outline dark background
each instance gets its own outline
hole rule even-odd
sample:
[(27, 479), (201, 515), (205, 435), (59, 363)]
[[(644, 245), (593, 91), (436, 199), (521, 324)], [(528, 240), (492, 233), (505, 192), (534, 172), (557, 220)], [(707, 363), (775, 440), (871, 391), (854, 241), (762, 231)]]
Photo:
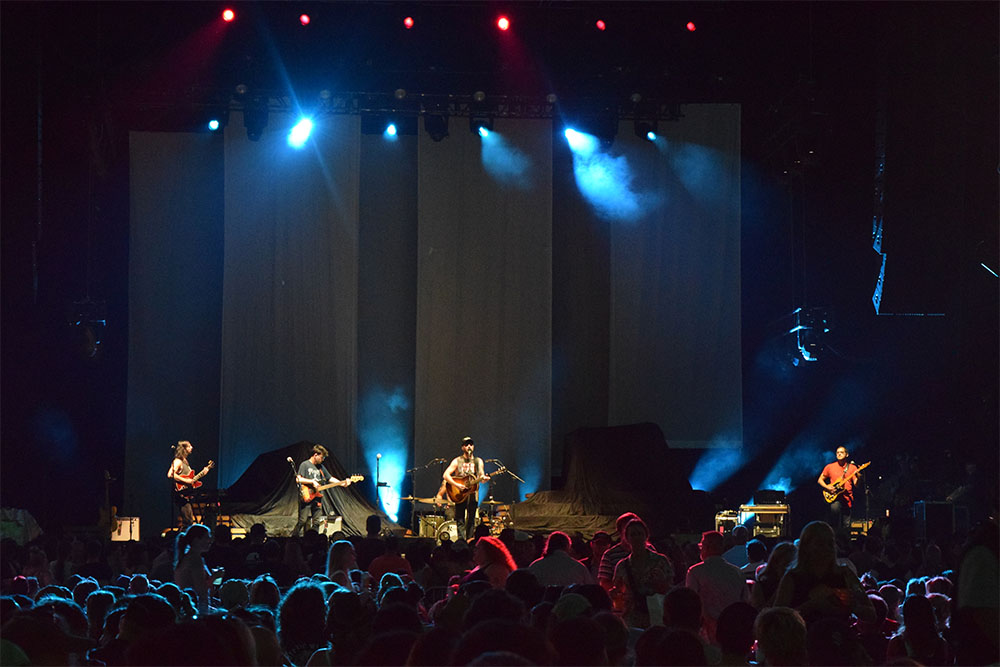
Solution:
[[(858, 456), (888, 463), (901, 453), (917, 454), (930, 481), (971, 456), (997, 478), (998, 412), (998, 281), (979, 265), (998, 266), (997, 3), (512, 3), (304, 3), (236, 4), (240, 20), (225, 28), (217, 19), (223, 5), (214, 3), (44, 3), (2, 3), (2, 344), (0, 504), (30, 509), (44, 525), (93, 523), (104, 497), (106, 471), (120, 479), (124, 461), (128, 301), (128, 129), (193, 129), (196, 112), (242, 83), (274, 91), (330, 86), (339, 90), (388, 93), (399, 87), (427, 93), (559, 94), (561, 99), (625, 99), (633, 90), (678, 102), (739, 102), (743, 109), (743, 246), (742, 250), (745, 471), (716, 491), (720, 504), (744, 503), (780, 452), (815, 425), (818, 413), (831, 423), (867, 402)], [(832, 324), (821, 361), (792, 367), (786, 338), (790, 311), (801, 305), (826, 307)], [(885, 246), (888, 262), (883, 316), (876, 316), (871, 298), (881, 259), (871, 245), (878, 120), (885, 120)], [(85, 320), (106, 319), (97, 355), (91, 356), (77, 301), (105, 304), (84, 308)], [(491, 28), (491, 17), (503, 9), (513, 18), (517, 49)], [(690, 471), (702, 452), (676, 451), (677, 464)], [(295, 21), (300, 6), (314, 18), (306, 30)], [(401, 17), (410, 14), (418, 21), (414, 31), (402, 30)], [(598, 16), (609, 23), (603, 34), (589, 27)], [(109, 485), (112, 504), (121, 493), (121, 479)]]

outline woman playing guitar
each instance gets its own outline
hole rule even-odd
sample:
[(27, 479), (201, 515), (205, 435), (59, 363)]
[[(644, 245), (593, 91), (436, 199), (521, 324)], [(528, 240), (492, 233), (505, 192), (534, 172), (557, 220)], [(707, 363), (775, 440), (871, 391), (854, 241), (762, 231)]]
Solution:
[(478, 503), (478, 483), (490, 480), (484, 471), (484, 459), (474, 456), (474, 443), (472, 437), (464, 437), (461, 444), (462, 454), (453, 459), (443, 474), (443, 484), (436, 497), (443, 501), (445, 492), (455, 504), (455, 519), (461, 535), (463, 523), (465, 539), (470, 539), (474, 533)]
[(199, 479), (209, 472), (214, 466), (214, 461), (211, 461), (196, 475), (188, 462), (188, 457), (193, 450), (192, 444), (188, 441), (179, 441), (174, 447), (174, 458), (166, 476), (174, 482), (173, 496), (175, 504), (178, 506), (183, 525), (187, 527), (195, 523), (190, 496), (191, 491), (201, 485)]

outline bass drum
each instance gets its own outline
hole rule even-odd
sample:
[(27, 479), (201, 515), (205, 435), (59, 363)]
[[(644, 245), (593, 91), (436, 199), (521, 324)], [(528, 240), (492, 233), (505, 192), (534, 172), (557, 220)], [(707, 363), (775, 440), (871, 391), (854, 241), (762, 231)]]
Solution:
[(429, 538), (437, 538), (438, 530), (445, 521), (444, 515), (430, 514), (426, 514), (419, 517), (419, 536)]
[(437, 542), (440, 543), (445, 540), (449, 540), (453, 543), (457, 542), (459, 536), (457, 523), (453, 520), (445, 521), (437, 528)]

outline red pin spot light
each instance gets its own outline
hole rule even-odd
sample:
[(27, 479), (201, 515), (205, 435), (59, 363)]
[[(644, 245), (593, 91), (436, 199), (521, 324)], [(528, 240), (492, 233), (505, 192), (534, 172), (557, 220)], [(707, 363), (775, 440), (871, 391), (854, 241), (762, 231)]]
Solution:
[(688, 22), (686, 25), (686, 29), (690, 32), (694, 32), (696, 30), (696, 26), (694, 22)]
[(311, 20), (309, 15), (307, 14), (301, 14), (299, 18), (300, 24), (304, 26), (308, 25), (309, 24)]
[(222, 13), (222, 17), (223, 21), (228, 22), (232, 22), (235, 18), (235, 12), (231, 9), (226, 8)]
[(510, 28), (510, 23), (509, 19), (505, 16), (500, 16), (497, 20), (496, 24), (498, 28), (502, 31), (506, 31)]
[(604, 20), (597, 20), (595, 24), (596, 28), (601, 31), (605, 31), (607, 26)]
[(414, 20), (412, 17), (408, 16), (403, 20), (403, 24), (406, 29), (412, 29), (414, 25)]

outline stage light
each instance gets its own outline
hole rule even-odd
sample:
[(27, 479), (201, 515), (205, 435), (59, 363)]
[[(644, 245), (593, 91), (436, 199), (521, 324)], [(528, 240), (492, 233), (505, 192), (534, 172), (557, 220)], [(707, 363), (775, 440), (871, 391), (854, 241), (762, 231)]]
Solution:
[(636, 136), (647, 140), (651, 142), (655, 142), (657, 135), (657, 120), (635, 120), (634, 131)]
[(564, 134), (571, 149), (575, 153), (588, 154), (593, 152), (597, 146), (597, 140), (594, 136), (580, 132), (572, 128), (566, 128)]
[(290, 130), (287, 141), (290, 146), (297, 149), (302, 148), (308, 139), (313, 128), (313, 124), (310, 118), (303, 118)]
[(428, 114), (424, 116), (424, 122), (425, 130), (434, 142), (439, 142), (449, 135), (448, 128), (448, 116), (444, 114)]
[(690, 32), (692, 32), (696, 31), (696, 26), (694, 22), (688, 22), (686, 25), (686, 29)]
[(505, 16), (501, 16), (497, 18), (496, 24), (497, 28), (502, 31), (507, 31), (510, 27), (510, 20)]
[(222, 17), (223, 21), (228, 22), (232, 22), (235, 18), (235, 13), (232, 9), (226, 8), (222, 13)]
[(243, 119), (248, 138), (251, 142), (259, 140), (268, 122), (268, 102), (267, 98), (258, 96), (250, 100), (244, 105), (243, 112)]
[(413, 28), (414, 24), (414, 20), (411, 16), (404, 17), (403, 23), (404, 27), (408, 30)]
[(301, 25), (305, 26), (309, 24), (311, 20), (309, 15), (304, 13), (300, 15), (299, 20)]
[(605, 31), (607, 26), (606, 25), (605, 21), (601, 20), (597, 20), (595, 24), (596, 28), (600, 31)]
[(384, 133), (388, 137), (395, 137), (397, 134), (397, 126), (393, 123), (389, 123), (386, 127)]
[(216, 131), (220, 129), (220, 121), (217, 119), (211, 119), (208, 123), (208, 127), (212, 132)]
[(492, 116), (486, 115), (472, 115), (470, 118), (470, 131), (484, 138), (488, 136), (493, 130), (493, 120)]

